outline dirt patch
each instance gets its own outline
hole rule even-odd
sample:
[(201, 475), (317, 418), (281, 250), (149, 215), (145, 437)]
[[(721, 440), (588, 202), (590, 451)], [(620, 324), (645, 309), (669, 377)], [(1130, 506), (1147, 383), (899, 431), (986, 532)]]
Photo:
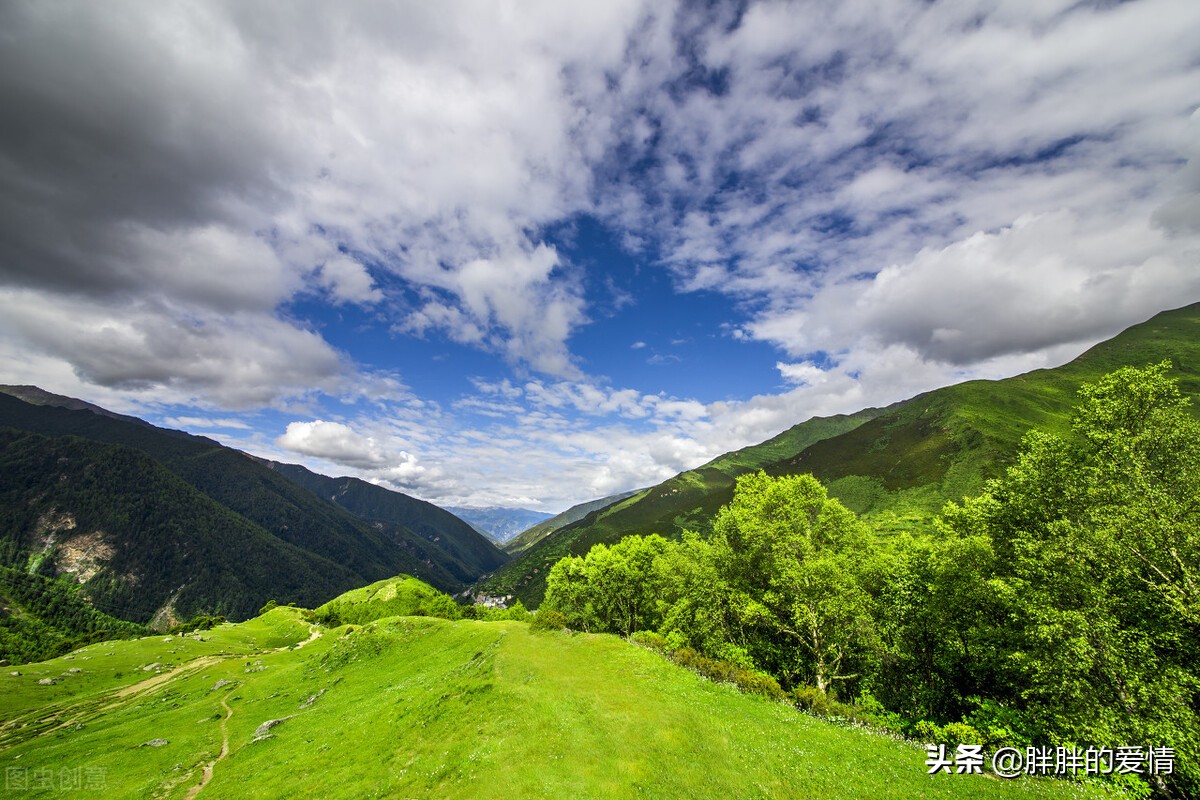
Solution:
[(97, 530), (91, 533), (76, 535), (60, 543), (55, 558), (56, 566), (60, 572), (71, 574), (80, 584), (84, 583), (104, 568), (115, 554), (115, 549), (102, 531)]

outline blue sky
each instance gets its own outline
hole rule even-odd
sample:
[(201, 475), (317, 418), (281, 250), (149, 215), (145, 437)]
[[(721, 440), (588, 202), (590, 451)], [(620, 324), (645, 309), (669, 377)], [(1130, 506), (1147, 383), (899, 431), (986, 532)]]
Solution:
[(446, 505), (510, 505), (546, 510), (653, 483), (814, 416), (893, 402), (943, 384), (1054, 365), (1153, 313), (1200, 299), (1200, 6), (1193, 2), (767, 2), (711, 5), (626, 0), (598, 3), (297, 4), (78, 2), (5, 5), (0, 11), (0, 320), (0, 383), (31, 383), (331, 474), (352, 474)]

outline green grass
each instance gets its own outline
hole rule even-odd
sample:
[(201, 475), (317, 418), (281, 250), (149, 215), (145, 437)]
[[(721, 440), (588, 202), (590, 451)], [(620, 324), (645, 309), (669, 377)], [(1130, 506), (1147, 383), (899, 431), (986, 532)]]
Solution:
[[(1097, 790), (1042, 778), (1005, 782), (986, 776), (926, 775), (923, 749), (863, 730), (842, 727), (708, 681), (618, 637), (531, 632), (527, 624), (396, 617), (331, 630), (297, 648), (309, 631), (296, 609), (280, 608), (249, 622), (215, 628), (206, 642), (160, 637), (97, 645), (4, 679), (0, 718), (6, 720), (0, 752), (3, 767), (90, 769), (105, 779), (104, 797), (184, 798), (228, 740), (228, 756), (216, 762), (201, 798), (544, 797), (599, 798), (1063, 797), (1098, 796)], [(114, 691), (147, 678), (140, 666), (155, 662), (186, 667), (157, 687), (118, 698)], [(74, 663), (86, 670), (52, 687), (36, 687), (35, 672), (59, 674)], [(253, 742), (261, 724), (280, 719), (268, 738)], [(59, 728), (32, 723), (52, 713)], [(29, 791), (20, 797), (54, 797), (53, 791)], [(142, 746), (154, 739), (168, 740), (162, 747)]]
[(459, 608), (450, 598), (421, 581), (405, 574), (347, 592), (316, 609), (317, 621), (335, 620), (337, 624), (364, 624), (388, 616), (429, 615), (452, 617), (460, 617)]

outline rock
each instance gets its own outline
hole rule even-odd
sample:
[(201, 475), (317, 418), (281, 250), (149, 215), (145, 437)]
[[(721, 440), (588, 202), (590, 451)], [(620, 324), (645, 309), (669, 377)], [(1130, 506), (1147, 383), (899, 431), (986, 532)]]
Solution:
[(271, 729), (289, 719), (295, 715), (290, 715), (283, 718), (269, 720), (259, 725), (255, 732), (255, 736), (251, 743), (267, 739), (272, 738)]
[(70, 674), (78, 674), (82, 672), (82, 668), (71, 668), (66, 671)]
[(55, 684), (56, 680), (53, 678), (42, 678), (37, 681), (37, 685), (47, 686)]
[(162, 663), (156, 662), (145, 666), (141, 669), (148, 672), (161, 669), (165, 666)]
[(169, 744), (168, 740), (161, 738), (156, 738), (146, 742), (138, 747), (161, 747)]
[(9, 675), (15, 677), (19, 677), (23, 674), (19, 671), (13, 671), (9, 673)]
[(309, 707), (325, 693), (327, 689), (321, 689), (318, 693), (310, 697), (306, 700), (300, 704), (299, 708), (303, 709)]
[(223, 679), (220, 679), (212, 688), (210, 691), (218, 690), (226, 686), (234, 685), (235, 682)]

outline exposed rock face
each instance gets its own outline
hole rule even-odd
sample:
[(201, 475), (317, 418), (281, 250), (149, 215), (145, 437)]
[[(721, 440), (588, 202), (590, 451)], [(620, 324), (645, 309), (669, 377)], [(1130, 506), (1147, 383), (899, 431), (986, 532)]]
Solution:
[(149, 627), (155, 631), (166, 631), (183, 621), (176, 611), (175, 604), (182, 588), (175, 591), (167, 601), (154, 615), (149, 623)]
[(58, 546), (55, 558), (56, 567), (60, 573), (70, 574), (81, 584), (89, 580), (108, 564), (115, 553), (115, 548), (107, 541), (104, 533), (98, 530), (90, 533), (75, 535), (61, 542)]

